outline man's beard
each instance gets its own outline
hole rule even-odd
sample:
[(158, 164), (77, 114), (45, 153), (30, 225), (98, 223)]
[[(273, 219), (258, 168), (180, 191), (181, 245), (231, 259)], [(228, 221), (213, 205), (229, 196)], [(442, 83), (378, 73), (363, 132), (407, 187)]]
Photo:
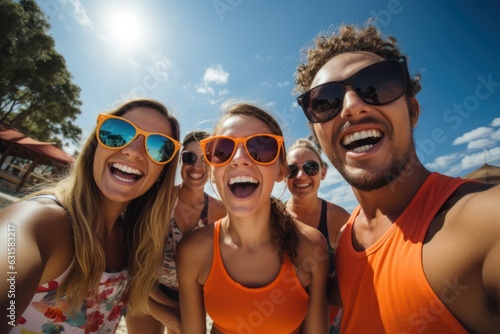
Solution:
[[(411, 153), (416, 151), (415, 150), (413, 135), (412, 132), (411, 143), (403, 155), (399, 154), (394, 147), (391, 150), (392, 161), (389, 167), (360, 176), (353, 175), (348, 172), (343, 162), (338, 159), (336, 154), (332, 154), (329, 158), (332, 164), (342, 176), (353, 188), (364, 191), (369, 191), (378, 189), (388, 185), (398, 177), (405, 169), (409, 164), (413, 164), (414, 155)], [(360, 169), (370, 170), (370, 165), (362, 163), (356, 167)]]

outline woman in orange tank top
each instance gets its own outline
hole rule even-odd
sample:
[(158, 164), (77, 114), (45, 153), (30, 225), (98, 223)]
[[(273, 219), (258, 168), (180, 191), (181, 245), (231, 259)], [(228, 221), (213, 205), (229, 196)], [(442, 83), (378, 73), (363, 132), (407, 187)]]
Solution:
[(328, 268), (328, 254), (325, 240), (320, 231), (301, 223), (296, 223), (280, 201), (271, 197), (275, 182), (281, 182), (289, 174), (281, 129), (271, 115), (259, 108), (249, 104), (239, 103), (231, 106), (216, 126), (213, 136), (201, 141), (204, 157), (212, 169), (211, 174), (228, 215), (217, 222), (195, 231), (180, 242), (176, 259), (179, 285), (181, 314), (186, 321), (182, 321), (182, 332), (187, 333), (206, 333), (205, 311), (214, 320), (213, 333), (325, 333), (327, 329), (326, 281)]

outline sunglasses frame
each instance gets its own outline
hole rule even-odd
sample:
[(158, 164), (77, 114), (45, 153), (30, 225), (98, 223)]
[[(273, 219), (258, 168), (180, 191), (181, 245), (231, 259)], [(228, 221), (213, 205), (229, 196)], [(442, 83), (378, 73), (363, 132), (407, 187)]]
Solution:
[[(150, 160), (155, 163), (161, 165), (167, 164), (172, 161), (181, 147), (180, 142), (173, 138), (167, 135), (160, 133), (154, 132), (150, 132), (142, 129), (137, 126), (129, 120), (119, 116), (108, 114), (99, 114), (97, 118), (96, 137), (100, 145), (108, 149), (115, 150), (123, 149), (129, 145), (136, 140), (139, 135), (142, 135), (144, 138), (144, 148), (147, 155)], [(122, 121), (131, 125), (135, 130), (135, 134), (133, 138), (127, 143), (119, 147), (111, 147), (104, 144), (101, 140), (99, 135), (102, 125), (105, 121), (110, 119), (114, 119)], [(147, 138), (152, 135), (157, 135), (166, 138), (171, 141), (174, 145), (174, 150), (171, 156), (168, 160), (163, 162), (159, 162), (152, 158), (149, 152), (147, 145)]]
[[(402, 97), (407, 92), (410, 79), (406, 57), (403, 56), (393, 58), (389, 58), (362, 68), (357, 71), (349, 77), (343, 80), (327, 82), (314, 87), (305, 92), (298, 97), (297, 98), (297, 102), (302, 109), (307, 119), (312, 123), (324, 123), (336, 117), (342, 111), (345, 94), (346, 92), (345, 85), (349, 85), (359, 98), (364, 102), (369, 105), (381, 106), (391, 103)], [(382, 103), (372, 103), (365, 100), (359, 93), (356, 86), (354, 85), (353, 80), (359, 73), (365, 70), (389, 62), (396, 63), (402, 71), (404, 88), (401, 94), (394, 98)], [(312, 91), (325, 86), (332, 85), (337, 84), (341, 86), (342, 93), (341, 98), (341, 105), (338, 111), (333, 113), (325, 119), (319, 120), (314, 113), (308, 111), (309, 107), (305, 106), (305, 102)]]
[[(311, 177), (318, 175), (318, 172), (319, 174), (321, 168), (321, 164), (313, 160), (308, 160), (301, 164), (289, 164), (288, 167), (290, 169), (290, 173), (288, 177), (288, 179), (292, 179), (296, 177), (297, 177), (299, 170), (302, 169), (302, 171), (306, 174)], [(304, 167), (306, 164), (310, 164), (311, 163), (315, 164), (317, 165), (317, 169), (316, 173), (312, 174), (312, 175), (304, 169)], [(297, 167), (296, 172), (292, 172), (292, 170), (291, 166), (293, 166)], [(294, 174), (293, 176), (291, 175)]]
[[(271, 134), (266, 134), (257, 134), (246, 137), (237, 138), (229, 136), (213, 136), (199, 141), (202, 149), (203, 155), (207, 164), (212, 166), (217, 167), (223, 166), (229, 163), (232, 159), (240, 143), (242, 143), (249, 158), (255, 163), (263, 166), (273, 164), (279, 157), (282, 151), (282, 147), (284, 143), (284, 139), (282, 136)], [(275, 157), (272, 161), (266, 162), (260, 162), (255, 160), (251, 155), (248, 150), (247, 145), (248, 140), (261, 136), (270, 137), (274, 138), (277, 142), (277, 152)], [(234, 143), (234, 147), (232, 152), (230, 156), (227, 160), (222, 163), (218, 164), (212, 163), (208, 158), (206, 152), (206, 147), (208, 143), (218, 139), (226, 139), (230, 140)]]
[[(183, 165), (195, 165), (198, 160), (198, 159), (204, 163), (206, 163), (204, 157), (204, 155), (202, 154), (198, 156), (197, 154), (191, 151), (183, 151), (181, 154), (181, 161)], [(194, 161), (189, 163), (184, 162), (184, 158), (183, 158), (185, 153), (187, 154), (191, 154), (195, 156), (196, 157)]]

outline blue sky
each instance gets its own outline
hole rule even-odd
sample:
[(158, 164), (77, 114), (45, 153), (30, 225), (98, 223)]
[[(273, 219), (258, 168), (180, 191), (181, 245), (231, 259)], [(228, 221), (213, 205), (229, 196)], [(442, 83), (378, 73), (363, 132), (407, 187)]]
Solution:
[[(85, 138), (93, 127), (98, 113), (110, 109), (123, 99), (135, 96), (148, 96), (159, 100), (169, 107), (181, 122), (181, 136), (194, 129), (211, 130), (219, 114), (221, 103), (231, 98), (249, 99), (265, 107), (280, 120), (288, 145), (297, 138), (309, 136), (305, 118), (295, 101), (296, 94), (292, 94), (295, 69), (302, 59), (301, 49), (308, 46), (318, 33), (334, 29), (341, 24), (364, 24), (370, 19), (386, 34), (398, 38), (404, 54), (409, 55), (410, 74), (422, 74), (422, 91), (417, 95), (422, 110), (415, 136), (419, 157), (429, 169), (454, 176), (463, 176), (486, 162), (500, 166), (500, 37), (499, 5), (494, 1), (462, 1), (455, 3), (423, 0), (341, 1), (295, 1), (235, 0), (183, 1), (149, 0), (136, 1), (120, 0), (38, 0), (38, 4), (48, 17), (58, 52), (64, 56), (75, 83), (81, 88), (82, 113), (77, 120)], [(332, 167), (320, 190), (321, 196), (350, 210), (356, 205), (352, 191)], [(274, 192), (278, 197), (285, 187), (277, 185)], [(282, 199), (290, 197), (287, 190)]]

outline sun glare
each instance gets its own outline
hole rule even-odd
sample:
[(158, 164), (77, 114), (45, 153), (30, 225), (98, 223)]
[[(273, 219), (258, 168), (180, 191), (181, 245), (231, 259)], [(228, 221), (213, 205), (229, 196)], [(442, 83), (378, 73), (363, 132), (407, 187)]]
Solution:
[(139, 45), (143, 36), (143, 27), (135, 12), (130, 9), (118, 9), (109, 14), (108, 20), (111, 42), (118, 47), (127, 48), (135, 47)]

